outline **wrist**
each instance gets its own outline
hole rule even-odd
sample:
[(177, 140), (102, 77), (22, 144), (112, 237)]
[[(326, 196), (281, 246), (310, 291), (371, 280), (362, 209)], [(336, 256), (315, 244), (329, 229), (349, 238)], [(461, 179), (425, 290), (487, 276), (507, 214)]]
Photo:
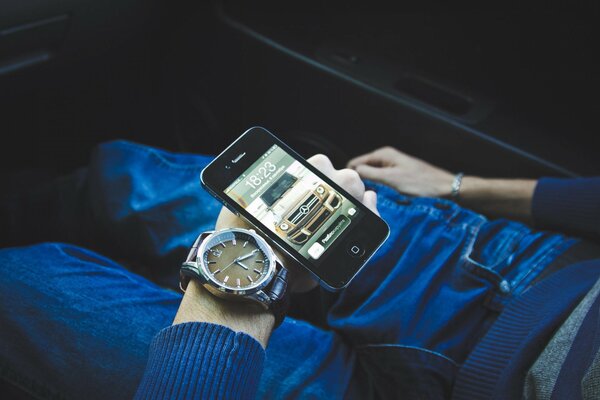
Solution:
[(273, 314), (256, 303), (223, 299), (213, 295), (196, 280), (191, 280), (187, 288), (176, 316), (173, 325), (188, 322), (207, 322), (226, 326), (234, 331), (248, 334), (257, 340), (265, 348), (274, 326), (275, 319)]
[[(426, 191), (418, 195), (429, 197), (439, 197), (444, 198), (455, 199), (462, 191), (462, 174), (453, 174), (449, 172), (444, 170), (439, 170), (435, 178), (432, 182), (433, 183), (431, 192)], [(455, 185), (457, 182), (457, 177), (461, 175), (460, 179), (458, 183), (458, 192), (455, 191)]]
[(462, 179), (460, 191), (459, 195), (459, 199), (468, 202), (486, 198), (493, 196), (494, 187), (490, 182), (490, 180), (484, 178), (473, 176), (469, 176), (465, 175)]
[(531, 218), (531, 204), (536, 183), (536, 180), (518, 179), (494, 179), (471, 176), (463, 176), (460, 193), (457, 199), (460, 204), (493, 217), (503, 217), (517, 219), (524, 221), (529, 222)]

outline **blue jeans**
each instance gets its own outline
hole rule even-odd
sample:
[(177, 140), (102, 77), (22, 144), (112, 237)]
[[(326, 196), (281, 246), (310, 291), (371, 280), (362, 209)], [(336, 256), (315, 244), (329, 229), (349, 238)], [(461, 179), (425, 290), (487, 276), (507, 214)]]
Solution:
[[(213, 227), (220, 205), (199, 186), (199, 173), (210, 157), (172, 153), (126, 142), (112, 142), (97, 147), (88, 168), (51, 184), (42, 183), (25, 194), (5, 194), (0, 203), (8, 234), (0, 254), (0, 376), (25, 390), (47, 397), (131, 399), (144, 370), (150, 340), (159, 330), (171, 324), (182, 296), (175, 290), (179, 265), (197, 234)], [(345, 291), (336, 295), (319, 290), (293, 298), (292, 315), (272, 334), (259, 393), (263, 398), (365, 398), (373, 394), (381, 397), (448, 398), (456, 370), (505, 305), (529, 287), (548, 264), (577, 241), (558, 234), (534, 231), (524, 225), (506, 220), (490, 221), (447, 200), (405, 197), (385, 186), (367, 183), (378, 192), (380, 213), (391, 227), (391, 237)]]

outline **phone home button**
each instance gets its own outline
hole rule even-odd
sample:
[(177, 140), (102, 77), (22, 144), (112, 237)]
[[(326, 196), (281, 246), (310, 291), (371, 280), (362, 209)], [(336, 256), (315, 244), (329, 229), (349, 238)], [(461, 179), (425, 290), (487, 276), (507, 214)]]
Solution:
[(361, 257), (365, 252), (364, 246), (359, 242), (357, 241), (352, 241), (348, 243), (347, 248), (347, 252), (353, 257)]

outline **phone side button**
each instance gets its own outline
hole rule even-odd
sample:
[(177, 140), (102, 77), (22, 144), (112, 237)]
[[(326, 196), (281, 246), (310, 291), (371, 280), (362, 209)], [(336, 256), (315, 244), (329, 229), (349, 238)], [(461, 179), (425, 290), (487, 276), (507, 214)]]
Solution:
[(352, 256), (357, 258), (363, 256), (365, 252), (364, 246), (359, 242), (357, 241), (352, 241), (347, 244), (346, 249), (348, 254)]

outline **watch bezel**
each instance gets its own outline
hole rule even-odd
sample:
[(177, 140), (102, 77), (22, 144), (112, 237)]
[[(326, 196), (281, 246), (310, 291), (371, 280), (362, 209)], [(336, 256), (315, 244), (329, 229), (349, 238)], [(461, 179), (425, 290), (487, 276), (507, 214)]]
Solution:
[[(199, 271), (209, 285), (220, 292), (240, 296), (245, 296), (256, 293), (266, 287), (271, 281), (275, 273), (278, 260), (272, 248), (265, 239), (252, 230), (240, 228), (229, 228), (213, 232), (206, 236), (198, 249), (196, 256), (196, 263)], [(247, 234), (255, 239), (258, 246), (269, 260), (268, 270), (262, 279), (258, 280), (253, 284), (238, 290), (225, 286), (220, 282), (214, 279), (207, 266), (204, 260), (204, 254), (207, 249), (208, 244), (216, 237), (230, 232)]]

